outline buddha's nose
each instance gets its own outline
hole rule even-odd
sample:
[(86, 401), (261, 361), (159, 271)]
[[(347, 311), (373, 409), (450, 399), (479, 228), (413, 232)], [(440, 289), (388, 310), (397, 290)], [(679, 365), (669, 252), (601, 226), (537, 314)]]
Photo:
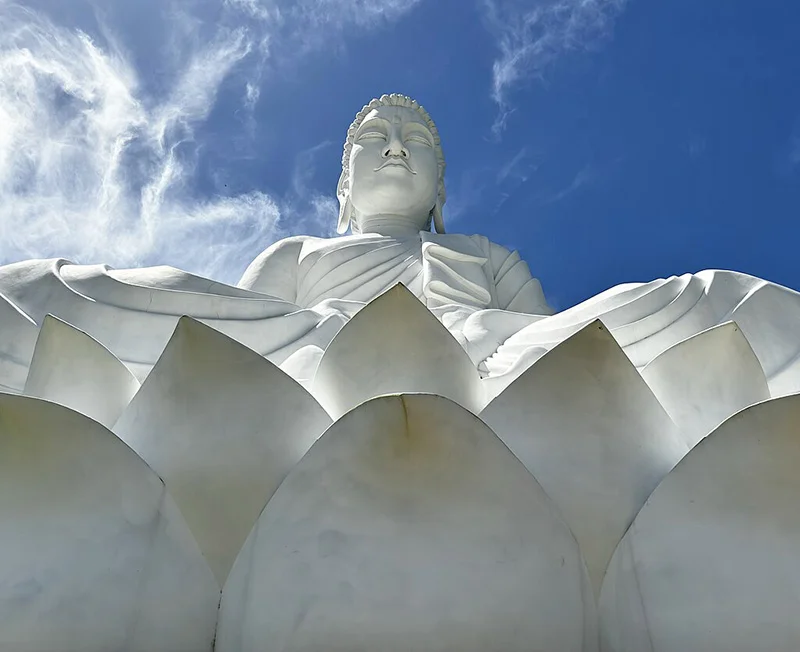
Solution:
[(382, 156), (386, 158), (393, 156), (401, 157), (405, 159), (409, 159), (409, 153), (399, 138), (395, 136), (392, 136), (386, 146), (382, 151)]

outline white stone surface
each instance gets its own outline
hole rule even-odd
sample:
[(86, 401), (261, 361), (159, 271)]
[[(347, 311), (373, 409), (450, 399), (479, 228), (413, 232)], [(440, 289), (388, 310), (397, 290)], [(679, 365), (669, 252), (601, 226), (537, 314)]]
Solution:
[[(518, 254), (479, 236), (445, 235), (441, 210), (446, 198), (444, 182), (445, 163), (437, 128), (424, 108), (407, 96), (393, 94), (374, 99), (358, 113), (347, 133), (337, 194), (340, 202), (339, 234), (351, 227), (353, 235), (330, 239), (296, 236), (276, 243), (251, 263), (238, 285), (290, 301), (309, 308), (327, 299), (346, 299), (366, 303), (400, 282), (431, 309), (439, 309), (438, 316), (448, 315), (449, 327), (458, 331), (470, 310), (498, 308), (526, 313), (551, 314), (540, 286)], [(458, 307), (470, 309), (459, 314)], [(438, 233), (430, 232), (432, 223)]]
[(600, 599), (602, 647), (605, 652), (684, 652), (691, 649), (706, 652), (791, 652), (800, 649), (800, 620), (797, 616), (800, 599), (800, 476), (799, 395), (762, 402), (737, 414), (699, 443), (669, 474), (650, 497), (616, 551), (605, 578)]
[[(593, 599), (601, 588), (606, 650), (798, 650), (797, 398), (749, 407), (703, 439), (716, 424), (754, 401), (800, 391), (800, 293), (745, 274), (716, 270), (617, 286), (553, 316), (540, 285), (519, 255), (478, 235), (444, 234), (445, 166), (437, 128), (425, 110), (408, 97), (388, 94), (365, 105), (348, 131), (338, 192), (340, 238), (292, 237), (273, 244), (253, 261), (236, 288), (165, 266), (123, 271), (53, 259), (0, 265), (0, 392), (27, 392), (68, 404), (109, 425), (144, 381), (114, 428), (164, 480), (101, 425), (50, 401), (0, 395), (0, 648), (12, 650), (209, 650), (220, 586), (227, 576), (217, 650), (328, 650), (594, 650), (598, 644)], [(659, 479), (699, 440), (689, 456), (664, 478), (608, 561), (616, 544)], [(519, 461), (474, 413), (495, 427)]]
[[(15, 337), (51, 313), (89, 334), (125, 363), (141, 381), (155, 363), (181, 314), (197, 318), (289, 370), (308, 385), (317, 360), (339, 330), (361, 307), (400, 282), (429, 308), (466, 351), (483, 378), (487, 396), (493, 397), (544, 353), (592, 321), (601, 318), (638, 369), (673, 346), (707, 329), (734, 319), (750, 343), (765, 373), (772, 396), (800, 391), (800, 343), (793, 327), (800, 319), (800, 293), (741, 273), (715, 270), (614, 287), (553, 317), (540, 285), (519, 255), (478, 235), (443, 234), (444, 162), (437, 128), (425, 110), (409, 97), (393, 94), (373, 100), (361, 110), (348, 131), (337, 193), (341, 204), (340, 230), (350, 225), (354, 234), (330, 239), (295, 236), (275, 243), (253, 261), (235, 288), (164, 266), (137, 270), (114, 270), (102, 265), (73, 265), (64, 260), (28, 261), (0, 267), (0, 326)], [(33, 352), (24, 339), (0, 344), (0, 383), (15, 392), (21, 389), (20, 375)]]
[(800, 293), (745, 274), (729, 271), (707, 270), (697, 274), (616, 286), (580, 304), (551, 317), (540, 319), (510, 335), (485, 362), (486, 369), (497, 382), (506, 384), (527, 368), (518, 364), (531, 351), (549, 349), (594, 319), (601, 318), (633, 363), (640, 368), (671, 347), (705, 330), (732, 320), (736, 321), (753, 349), (765, 373), (773, 396), (800, 390), (800, 344), (793, 325), (800, 321)]
[(608, 331), (599, 321), (594, 321), (560, 344), (530, 367), (486, 407), (480, 415), (536, 478), (558, 507), (579, 542), (588, 567), (594, 590), (598, 594), (606, 567), (616, 546), (651, 492), (688, 450), (669, 417)]
[[(0, 290), (26, 320), (41, 324), (48, 312), (92, 336), (121, 360), (142, 380), (159, 357), (182, 315), (192, 316), (252, 348), (279, 365), (297, 348), (310, 344), (326, 346), (347, 318), (341, 311), (301, 310), (293, 303), (200, 278), (168, 267), (148, 268), (141, 270), (114, 270), (101, 265), (73, 265), (61, 260), (32, 260), (0, 267)], [(1, 332), (10, 332), (14, 337), (25, 334), (19, 319), (4, 319)], [(21, 363), (28, 367), (36, 337), (34, 327), (29, 351)], [(22, 391), (24, 376), (17, 389)]]
[(57, 404), (33, 398), (0, 394), (0, 584), (0, 649), (16, 652), (61, 652), (74, 649), (83, 652), (131, 651), (211, 652), (215, 611), (220, 589), (161, 480), (111, 432), (93, 420)]
[(266, 502), (290, 470), (332, 421), (305, 389), (257, 353), (189, 317), (181, 318), (171, 340), (140, 390), (113, 430), (138, 453), (164, 480), (198, 542), (221, 585), (245, 539)]
[(797, 336), (797, 325), (800, 321), (800, 293), (759, 279), (751, 278), (748, 294), (731, 312), (729, 318), (736, 322), (752, 347), (767, 377), (772, 396), (779, 396), (800, 391), (800, 340)]
[(18, 393), (22, 391), (27, 376), (29, 363), (33, 353), (38, 333), (38, 328), (35, 322), (23, 312), (11, 301), (0, 293), (0, 391)]
[(372, 231), (387, 234), (398, 229), (408, 230), (414, 233), (431, 228), (431, 223), (435, 218), (437, 231), (443, 232), (441, 207), (445, 200), (444, 180), (444, 159), (437, 128), (423, 107), (407, 96), (392, 94), (375, 99), (362, 109), (349, 129), (344, 150), (342, 174), (336, 191), (341, 205), (338, 233), (343, 233), (351, 226), (354, 233)]
[(90, 336), (49, 314), (43, 321), (36, 344), (24, 388), (24, 394), (57, 402), (89, 416), (107, 427), (112, 427), (139, 388), (139, 382), (127, 367), (109, 351)]
[(328, 430), (295, 467), (267, 505), (224, 587), (216, 652), (234, 652), (269, 649), (278, 652), (307, 650), (471, 652), (550, 650), (562, 652), (596, 649), (593, 597), (577, 543), (536, 481), (482, 421), (451, 401), (437, 396), (414, 395), (377, 398), (352, 411)]
[(770, 394), (765, 375), (759, 361), (748, 342), (735, 322), (728, 322), (691, 337), (677, 344), (658, 356), (641, 370), (641, 374), (664, 407), (679, 427), (687, 445), (690, 449), (723, 421), (743, 408), (769, 398)]
[(322, 356), (312, 386), (312, 393), (334, 419), (367, 400), (379, 395), (406, 392), (423, 392), (437, 394), (451, 399), (475, 413), (483, 407), (483, 392), (478, 372), (462, 347), (418, 300), (402, 286), (395, 286), (364, 308), (340, 331)]

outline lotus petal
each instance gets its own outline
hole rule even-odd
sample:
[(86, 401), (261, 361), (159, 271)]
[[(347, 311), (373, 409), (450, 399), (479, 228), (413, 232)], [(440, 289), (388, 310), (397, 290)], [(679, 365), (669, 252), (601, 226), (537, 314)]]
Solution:
[(604, 581), (600, 598), (603, 649), (612, 652), (682, 652), (693, 650), (708, 652), (787, 652), (800, 649), (800, 622), (797, 605), (800, 594), (800, 476), (799, 395), (759, 403), (734, 415), (694, 448), (655, 490), (615, 552)]
[(221, 584), (264, 505), (285, 476), (332, 421), (307, 391), (267, 360), (245, 346), (191, 318), (182, 317), (164, 352), (115, 427), (115, 432), (139, 454), (163, 478)]
[(265, 508), (224, 586), (216, 652), (309, 650), (470, 652), (550, 650), (562, 652), (597, 649), (593, 597), (578, 545), (541, 487), (483, 422), (450, 400), (429, 395), (379, 397), (358, 407), (333, 425), (298, 463)]
[(86, 333), (51, 315), (46, 315), (39, 334), (24, 389), (25, 395), (46, 399), (62, 404), (86, 415), (108, 427), (113, 425), (139, 388), (139, 382), (127, 367), (106, 348)]
[(33, 353), (38, 332), (36, 323), (0, 293), (0, 391), (17, 393), (22, 391), (30, 362)]
[(765, 281), (757, 281), (757, 285), (745, 299), (741, 301), (731, 313), (730, 319), (735, 320), (755, 352), (767, 377), (772, 397), (797, 392), (800, 387), (800, 341), (797, 336), (797, 325), (800, 321), (800, 293)]
[(0, 540), (0, 649), (39, 652), (134, 650), (210, 651), (220, 588), (162, 482), (138, 456), (102, 425), (63, 406), (33, 398), (0, 394), (0, 521), (5, 525)]
[(407, 392), (424, 392), (444, 396), (475, 412), (483, 406), (483, 390), (478, 372), (466, 352), (441, 323), (402, 285), (398, 284), (374, 300), (356, 314), (333, 339), (321, 359), (312, 386), (312, 393), (334, 419), (367, 400), (380, 395)]
[(661, 479), (687, 451), (673, 423), (602, 322), (594, 321), (550, 351), (519, 377), (484, 409), (481, 416), (536, 478), (561, 511), (580, 544), (587, 563), (594, 590), (598, 592), (608, 562), (618, 542), (642, 505)]
[(642, 376), (680, 429), (688, 447), (692, 447), (723, 421), (743, 408), (770, 397), (767, 381), (759, 361), (742, 332), (733, 321), (702, 332), (679, 343), (658, 356), (641, 371)]

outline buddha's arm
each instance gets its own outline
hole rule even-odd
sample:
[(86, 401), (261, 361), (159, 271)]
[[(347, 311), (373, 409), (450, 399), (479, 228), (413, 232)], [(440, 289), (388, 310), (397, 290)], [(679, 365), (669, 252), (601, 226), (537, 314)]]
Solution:
[(500, 245), (490, 242), (490, 259), (496, 290), (498, 305), (499, 309), (531, 314), (541, 314), (550, 315), (554, 312), (547, 302), (538, 279), (532, 277), (527, 263), (521, 259), (517, 251), (511, 251)]
[(303, 243), (309, 236), (295, 236), (278, 241), (265, 250), (248, 266), (237, 285), (238, 287), (262, 293), (295, 303), (297, 298), (297, 280), (300, 253)]

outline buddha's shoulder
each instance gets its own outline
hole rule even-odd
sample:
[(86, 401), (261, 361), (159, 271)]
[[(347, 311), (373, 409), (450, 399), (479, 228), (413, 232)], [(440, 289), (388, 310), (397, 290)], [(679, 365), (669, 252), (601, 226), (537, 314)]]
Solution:
[(262, 253), (257, 256), (256, 260), (277, 255), (285, 255), (290, 252), (298, 252), (302, 249), (303, 245), (307, 243), (311, 244), (324, 239), (314, 236), (300, 235), (284, 238), (275, 242), (265, 249)]

